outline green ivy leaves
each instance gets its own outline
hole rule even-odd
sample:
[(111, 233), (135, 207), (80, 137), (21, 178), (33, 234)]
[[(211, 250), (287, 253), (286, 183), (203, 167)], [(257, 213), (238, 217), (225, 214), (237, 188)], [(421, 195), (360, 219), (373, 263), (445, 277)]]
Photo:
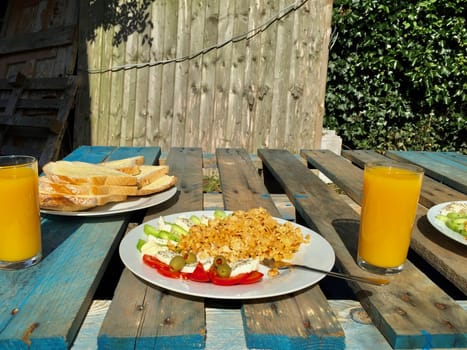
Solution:
[(467, 153), (467, 124), (466, 109), (467, 67), (466, 63), (467, 39), (467, 30), (464, 1), (456, 0), (445, 2), (429, 0), (415, 2), (407, 1), (402, 2), (367, 0), (358, 1), (334, 0), (332, 47), (329, 56), (325, 126), (336, 130), (343, 139), (345, 145), (354, 148), (432, 150), (455, 150)]

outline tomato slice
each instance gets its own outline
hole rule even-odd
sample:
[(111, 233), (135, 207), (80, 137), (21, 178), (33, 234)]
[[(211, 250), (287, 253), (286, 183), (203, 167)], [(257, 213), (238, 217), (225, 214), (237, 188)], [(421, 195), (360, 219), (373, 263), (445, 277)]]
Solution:
[(156, 269), (160, 274), (166, 277), (173, 278), (188, 278), (188, 274), (180, 272), (181, 271), (173, 271), (169, 265), (161, 261), (155, 257), (144, 253), (143, 258), (143, 262), (149, 266)]
[(263, 278), (263, 273), (257, 271), (253, 271), (246, 273), (242, 273), (234, 276), (228, 277), (220, 277), (216, 272), (215, 268), (211, 268), (209, 272), (212, 283), (218, 285), (225, 286), (229, 286), (241, 284), (250, 284), (258, 282)]
[(210, 276), (208, 272), (204, 268), (203, 266), (199, 261), (194, 271), (187, 276), (190, 280), (198, 282), (210, 282)]
[(214, 273), (214, 274), (211, 275), (211, 280), (213, 284), (225, 286), (229, 286), (233, 285), (242, 284), (242, 281), (247, 277), (248, 273), (244, 273), (240, 274), (230, 277), (221, 277)]
[(247, 274), (247, 275), (242, 281), (241, 283), (244, 284), (250, 284), (258, 282), (263, 279), (263, 273), (262, 273), (258, 271), (252, 271)]
[(263, 278), (263, 273), (256, 271), (252, 271), (247, 273), (243, 273), (229, 277), (220, 277), (217, 273), (215, 268), (213, 267), (207, 272), (199, 261), (195, 269), (192, 273), (186, 273), (178, 271), (173, 271), (169, 265), (150, 255), (144, 254), (143, 257), (143, 262), (147, 265), (157, 270), (162, 275), (169, 278), (180, 278), (187, 279), (198, 282), (211, 282), (214, 284), (224, 286), (229, 286), (241, 284), (250, 284), (258, 282)]
[(154, 268), (156, 269), (161, 268), (168, 267), (168, 265), (164, 263), (152, 255), (144, 254), (143, 257), (143, 262), (149, 266)]
[(178, 278), (182, 277), (182, 273), (178, 271), (174, 271), (170, 269), (170, 267), (167, 268), (163, 267), (161, 268), (157, 268), (157, 271), (162, 275), (166, 277), (173, 278)]

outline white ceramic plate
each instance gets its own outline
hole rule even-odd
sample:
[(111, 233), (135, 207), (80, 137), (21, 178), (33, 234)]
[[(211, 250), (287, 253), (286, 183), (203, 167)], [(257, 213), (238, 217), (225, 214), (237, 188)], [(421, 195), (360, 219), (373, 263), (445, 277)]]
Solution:
[(436, 217), (441, 211), (444, 207), (452, 203), (467, 203), (467, 201), (455, 201), (451, 202), (447, 202), (438, 204), (430, 208), (427, 213), (427, 217), (429, 222), (439, 231), (446, 236), (462, 244), (467, 245), (467, 239), (460, 234), (448, 228), (443, 222), (439, 221)]
[[(297, 269), (281, 271), (281, 275), (274, 278), (268, 278), (267, 273), (268, 269), (260, 264), (260, 272), (264, 273), (263, 281), (248, 285), (220, 286), (209, 283), (202, 283), (178, 279), (173, 279), (162, 276), (154, 269), (149, 267), (143, 263), (141, 254), (136, 248), (137, 240), (145, 237), (142, 224), (130, 231), (123, 239), (119, 248), (120, 257), (127, 268), (142, 279), (164, 289), (183, 294), (200, 297), (219, 299), (256, 299), (283, 295), (303, 289), (316, 283), (323, 278), (325, 274)], [(305, 227), (292, 223), (301, 229), (304, 235), (309, 234), (311, 238), (309, 244), (303, 244), (294, 257), (293, 262), (310, 265), (328, 271), (332, 269), (335, 259), (334, 251), (328, 242), (317, 233)], [(165, 221), (172, 222), (178, 217), (183, 216), (188, 217), (193, 214), (198, 216), (205, 215), (212, 218), (213, 211), (196, 211), (164, 216)], [(158, 219), (144, 222), (157, 226)], [(275, 218), (281, 224), (286, 220)]]
[(127, 201), (121, 202), (111, 203), (84, 211), (58, 211), (41, 209), (41, 213), (48, 214), (66, 216), (83, 216), (87, 217), (96, 216), (103, 216), (112, 215), (148, 208), (162, 203), (173, 197), (177, 193), (177, 189), (175, 186), (162, 192), (146, 196), (142, 196), (128, 197)]

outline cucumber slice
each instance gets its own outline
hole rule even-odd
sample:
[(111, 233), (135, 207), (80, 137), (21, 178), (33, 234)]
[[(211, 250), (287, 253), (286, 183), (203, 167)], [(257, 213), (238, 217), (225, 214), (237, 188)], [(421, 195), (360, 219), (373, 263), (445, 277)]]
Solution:
[(194, 215), (191, 215), (190, 218), (189, 218), (192, 223), (197, 224), (201, 224), (201, 220), (198, 216)]
[(137, 242), (136, 246), (137, 250), (141, 252), (141, 249), (144, 244), (148, 242), (147, 241), (142, 239), (139, 239)]
[(184, 228), (179, 225), (175, 223), (170, 223), (171, 228), (171, 232), (174, 233), (178, 234), (180, 236), (184, 235), (188, 235), (188, 231), (184, 229)]
[(227, 216), (226, 212), (222, 210), (216, 209), (214, 212), (213, 216), (216, 218), (217, 218), (221, 219), (226, 217)]

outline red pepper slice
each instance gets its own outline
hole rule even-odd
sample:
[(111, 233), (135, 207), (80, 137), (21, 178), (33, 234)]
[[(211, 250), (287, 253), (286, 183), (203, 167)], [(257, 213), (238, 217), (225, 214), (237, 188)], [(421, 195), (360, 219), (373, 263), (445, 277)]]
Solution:
[(152, 255), (144, 254), (143, 257), (143, 262), (149, 266), (154, 268), (157, 269), (161, 268), (168, 267), (168, 265), (164, 263)]
[(198, 282), (210, 282), (210, 275), (204, 268), (203, 266), (199, 261), (194, 271), (187, 276), (190, 280)]
[(169, 265), (161, 261), (155, 257), (144, 253), (143, 258), (143, 262), (149, 266), (156, 269), (160, 274), (166, 277), (173, 278), (188, 278), (188, 274), (180, 272), (181, 271), (173, 271)]
[(241, 283), (244, 284), (250, 284), (258, 282), (263, 278), (263, 273), (262, 273), (258, 271), (252, 271), (250, 272), (249, 272), (245, 278), (246, 279), (243, 279)]
[(242, 281), (247, 277), (248, 273), (244, 273), (229, 277), (221, 277), (216, 274), (212, 274), (211, 276), (211, 280), (213, 284), (224, 286), (230, 286), (240, 284), (242, 284)]
[(252, 271), (247, 273), (243, 273), (230, 277), (220, 277), (217, 272), (214, 266), (208, 271), (206, 271), (201, 263), (198, 263), (195, 269), (192, 273), (186, 273), (178, 271), (173, 271), (169, 265), (150, 255), (144, 254), (143, 257), (143, 262), (147, 265), (157, 270), (163, 276), (171, 278), (183, 278), (198, 282), (211, 282), (214, 284), (224, 286), (229, 286), (241, 284), (250, 284), (258, 282), (263, 278), (263, 273), (256, 271)]
[(162, 267), (163, 268), (157, 268), (157, 271), (162, 275), (166, 277), (173, 278), (178, 278), (182, 277), (182, 273), (178, 271), (174, 271), (169, 268), (171, 267), (166, 268)]
[(209, 272), (212, 283), (217, 285), (228, 286), (236, 285), (241, 284), (248, 284), (255, 283), (261, 280), (263, 276), (262, 272), (256, 271), (246, 273), (242, 273), (234, 276), (228, 277), (220, 277), (216, 272), (215, 268), (211, 268)]

